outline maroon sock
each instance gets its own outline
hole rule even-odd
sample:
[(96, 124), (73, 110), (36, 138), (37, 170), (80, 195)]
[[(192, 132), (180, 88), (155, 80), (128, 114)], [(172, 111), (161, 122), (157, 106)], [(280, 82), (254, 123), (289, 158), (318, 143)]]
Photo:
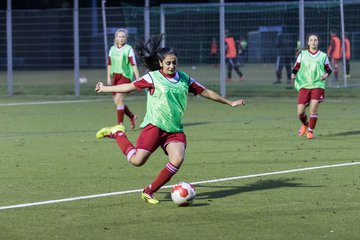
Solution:
[(130, 110), (126, 104), (124, 107), (124, 111), (126, 115), (130, 118), (132, 118), (134, 115)]
[(178, 169), (169, 162), (166, 165), (160, 172), (156, 178), (144, 191), (145, 192), (149, 194), (151, 194), (155, 192), (168, 182), (172, 177), (178, 170)]
[(307, 126), (308, 125), (307, 116), (304, 112), (303, 114), (299, 115), (298, 119), (299, 117), (299, 119), (302, 123), (303, 124)]
[(310, 114), (309, 129), (309, 131), (312, 131), (314, 128), (315, 130), (316, 122), (317, 124), (318, 114)]
[(124, 154), (124, 155), (128, 157), (128, 153), (132, 150), (135, 150), (135, 148), (133, 144), (129, 141), (126, 135), (122, 132), (118, 132), (117, 134), (116, 132), (116, 141), (118, 145)]
[(123, 106), (118, 106), (117, 109), (117, 120), (118, 124), (122, 124), (123, 123), (124, 115), (124, 110)]

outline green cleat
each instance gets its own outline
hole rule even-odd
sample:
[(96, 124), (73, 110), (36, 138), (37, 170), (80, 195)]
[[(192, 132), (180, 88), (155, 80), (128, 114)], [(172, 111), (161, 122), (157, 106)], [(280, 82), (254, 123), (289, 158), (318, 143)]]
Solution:
[(158, 204), (160, 203), (159, 200), (156, 199), (153, 195), (153, 194), (144, 193), (144, 191), (141, 195), (141, 197), (144, 201), (145, 199), (145, 202), (152, 204)]
[(99, 130), (96, 134), (96, 138), (99, 139), (107, 137), (110, 138), (115, 138), (115, 134), (120, 131), (121, 132), (125, 132), (125, 127), (122, 125), (116, 125), (112, 127), (105, 127)]

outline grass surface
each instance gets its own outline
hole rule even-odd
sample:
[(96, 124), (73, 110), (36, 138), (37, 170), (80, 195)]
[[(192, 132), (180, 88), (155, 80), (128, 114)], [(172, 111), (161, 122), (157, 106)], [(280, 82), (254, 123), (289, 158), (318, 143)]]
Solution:
[[(179, 208), (170, 200), (170, 188), (160, 189), (156, 195), (162, 203), (155, 206), (144, 203), (140, 198), (140, 192), (112, 196), (20, 208), (0, 210), (0, 239), (208, 239), (279, 239), (358, 239), (360, 232), (358, 225), (360, 218), (360, 164), (342, 167), (318, 169), (210, 183), (203, 183), (195, 186), (198, 194), (192, 207)], [(159, 148), (144, 167), (137, 168), (129, 165), (113, 139), (95, 140), (95, 133), (100, 127), (113, 125), (115, 121), (114, 105), (108, 95), (101, 95), (90, 101), (66, 103), (8, 106), (8, 102), (38, 102), (42, 99), (49, 100), (49, 96), (39, 97), (4, 98), (0, 107), (0, 155), (0, 197), (0, 207), (18, 204), (29, 203), (114, 192), (141, 189), (148, 185), (167, 162), (166, 157)], [(315, 130), (315, 139), (311, 140), (296, 136), (299, 123), (296, 117), (296, 97), (294, 91), (290, 97), (272, 98), (249, 98), (246, 107), (232, 108), (196, 97), (190, 98), (184, 121), (188, 144), (185, 162), (169, 184), (185, 181), (193, 182), (343, 163), (359, 162), (360, 102), (356, 97), (347, 99), (328, 97), (327, 102), (320, 105), (318, 125)], [(132, 94), (127, 103), (142, 119), (145, 111), (145, 99)], [(138, 129), (127, 132), (130, 141), (135, 141), (139, 133)]]
[[(34, 71), (15, 71), (13, 75), (13, 95), (21, 97), (42, 97), (54, 98), (54, 96), (74, 98), (75, 93), (74, 74), (73, 70)], [(240, 68), (246, 77), (246, 80), (242, 82), (238, 81), (238, 77), (233, 70), (233, 77), (231, 82), (226, 83), (226, 95), (232, 97), (236, 96), (251, 97), (292, 97), (295, 90), (291, 89), (286, 89), (286, 78), (285, 69), (283, 69), (283, 84), (272, 84), (275, 79), (275, 64), (246, 64)], [(331, 80), (332, 76), (326, 80), (327, 90), (327, 96), (336, 97), (359, 97), (360, 77), (360, 62), (351, 62), (351, 78), (348, 79), (347, 84), (348, 88), (344, 89), (344, 83), (342, 79), (341, 69), (338, 83)], [(185, 71), (198, 81), (207, 87), (220, 92), (220, 69), (216, 68), (211, 65), (189, 66), (184, 66), (180, 65), (179, 69)], [(79, 93), (83, 97), (90, 97), (94, 96), (94, 87), (97, 81), (101, 81), (105, 82), (106, 73), (105, 69), (81, 69), (80, 76), (86, 76), (88, 82), (80, 85)], [(0, 72), (0, 100), (7, 100), (7, 77), (6, 72)], [(140, 72), (144, 73), (143, 69), (140, 68)], [(136, 92), (135, 95), (140, 95)]]

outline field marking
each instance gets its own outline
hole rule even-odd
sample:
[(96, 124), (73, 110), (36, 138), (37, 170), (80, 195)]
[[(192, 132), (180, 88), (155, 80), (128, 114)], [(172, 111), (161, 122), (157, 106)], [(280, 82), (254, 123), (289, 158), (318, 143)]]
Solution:
[[(103, 98), (101, 99), (94, 99), (74, 100), (64, 100), (44, 101), (26, 102), (22, 102), (4, 103), (0, 103), (0, 107), (17, 106), (21, 106), (38, 105), (57, 104), (79, 103), (97, 102), (110, 101), (113, 99), (111, 98), (103, 99), (105, 98)], [(128, 99), (126, 100), (134, 100), (143, 98), (143, 96), (131, 96), (126, 98)]]
[[(195, 185), (199, 184), (220, 182), (233, 180), (250, 178), (275, 175), (282, 174), (298, 172), (313, 170), (329, 168), (341, 167), (346, 166), (359, 165), (360, 162), (354, 162), (350, 163), (346, 163), (330, 165), (326, 165), (314, 167), (301, 168), (297, 169), (288, 170), (273, 172), (256, 174), (241, 176), (217, 179), (200, 181), (196, 182), (192, 182), (191, 184)], [(116, 192), (107, 193), (92, 195), (75, 197), (62, 199), (37, 202), (20, 204), (4, 206), (0, 206), (0, 210), (29, 207), (34, 206), (50, 204), (65, 202), (96, 198), (103, 197), (118, 195), (122, 195), (126, 194), (135, 193), (143, 191), (143, 189), (134, 189), (136, 190), (131, 190)], [(162, 189), (166, 188), (170, 188), (175, 185), (167, 185), (162, 187)]]

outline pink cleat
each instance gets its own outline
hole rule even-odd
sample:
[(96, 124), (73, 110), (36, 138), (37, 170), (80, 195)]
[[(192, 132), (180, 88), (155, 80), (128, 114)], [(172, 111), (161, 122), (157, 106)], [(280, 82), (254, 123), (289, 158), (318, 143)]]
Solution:
[(298, 136), (302, 136), (306, 133), (307, 127), (308, 126), (303, 124), (299, 130), (298, 132)]
[(137, 115), (134, 114), (132, 118), (130, 118), (131, 123), (130, 127), (132, 128), (130, 129), (134, 129), (136, 125)]
[(307, 134), (307, 139), (313, 139), (314, 138), (313, 133), (312, 131), (308, 131)]

